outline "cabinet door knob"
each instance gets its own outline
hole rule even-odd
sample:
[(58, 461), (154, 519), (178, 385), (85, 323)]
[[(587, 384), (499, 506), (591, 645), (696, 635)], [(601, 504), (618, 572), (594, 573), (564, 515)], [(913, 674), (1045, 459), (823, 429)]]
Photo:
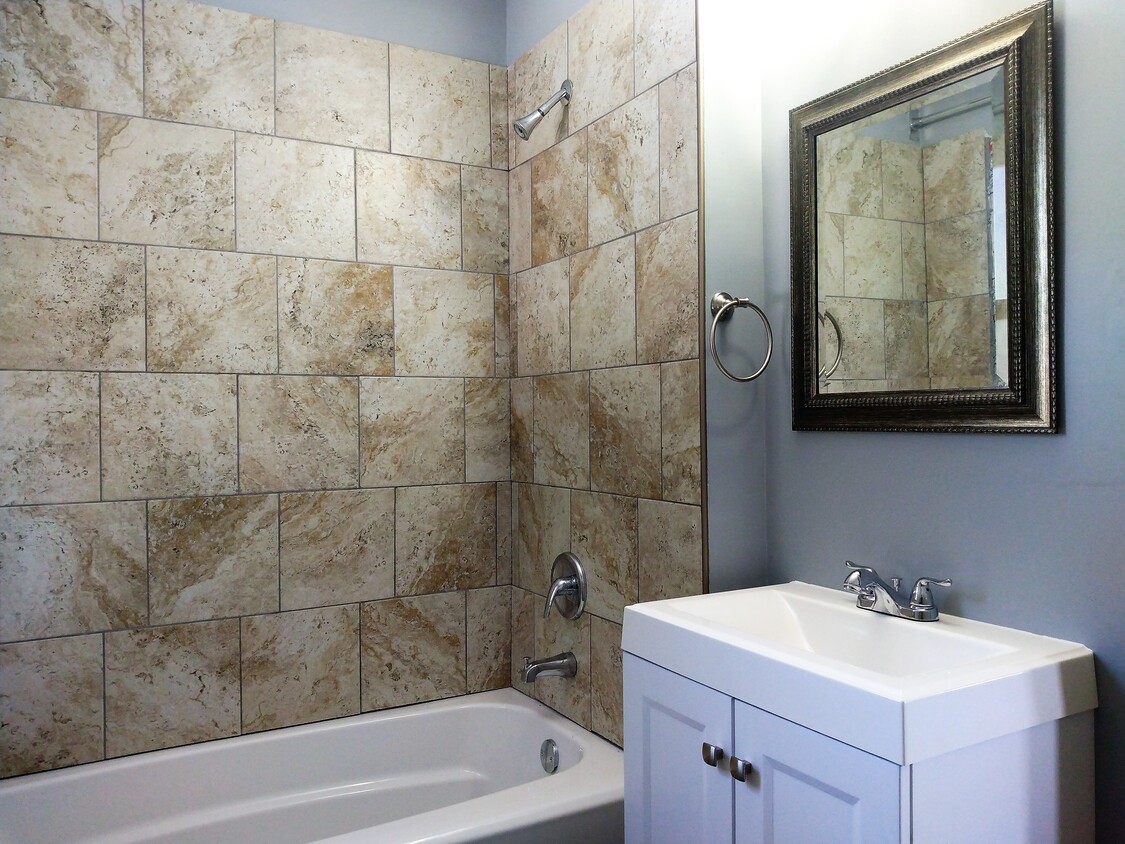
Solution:
[(704, 762), (711, 767), (717, 767), (718, 763), (724, 758), (724, 753), (723, 749), (703, 741), (702, 748), (702, 757)]
[(752, 770), (752, 764), (748, 761), (731, 756), (729, 762), (729, 770), (732, 777), (741, 782), (746, 782), (748, 776)]

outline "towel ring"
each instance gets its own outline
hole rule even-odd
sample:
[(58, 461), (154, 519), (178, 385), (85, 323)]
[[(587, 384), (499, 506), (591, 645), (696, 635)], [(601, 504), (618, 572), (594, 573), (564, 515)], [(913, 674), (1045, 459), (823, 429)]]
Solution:
[(836, 370), (841, 362), (844, 343), (841, 329), (839, 324), (835, 317), (828, 311), (826, 310), (817, 314), (820, 325), (823, 326), (826, 320), (833, 326), (837, 336), (837, 352), (833, 363), (829, 366), (826, 365), (821, 367), (818, 373), (818, 378), (828, 379)]
[[(733, 381), (748, 382), (756, 379), (764, 372), (770, 361), (773, 349), (773, 338), (771, 325), (764, 312), (747, 298), (735, 298), (724, 292), (718, 292), (712, 297), (710, 306), (713, 319), (709, 334), (709, 346), (716, 365), (722, 374)], [(741, 376), (731, 373), (722, 363), (716, 348), (716, 329), (719, 322), (730, 319), (733, 308), (750, 308), (760, 317), (765, 328), (767, 339), (767, 348), (764, 361), (756, 371), (748, 376)]]

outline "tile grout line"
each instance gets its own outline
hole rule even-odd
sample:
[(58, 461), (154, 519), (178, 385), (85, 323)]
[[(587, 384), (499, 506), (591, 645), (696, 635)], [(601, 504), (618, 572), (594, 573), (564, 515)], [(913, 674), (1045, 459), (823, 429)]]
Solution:
[(107, 651), (106, 636), (104, 632), (100, 634), (102, 649), (102, 726), (103, 730), (102, 739), (102, 760), (108, 758), (108, 704)]

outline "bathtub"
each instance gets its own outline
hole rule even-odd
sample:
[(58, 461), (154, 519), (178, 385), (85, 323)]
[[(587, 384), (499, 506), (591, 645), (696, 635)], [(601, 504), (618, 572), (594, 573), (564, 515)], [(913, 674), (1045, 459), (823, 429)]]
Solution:
[[(398, 842), (614, 842), (623, 840), (623, 756), (620, 750), (514, 690), (502, 690), (140, 755), (0, 781), (0, 841), (4, 844), (110, 844), (368, 844)], [(539, 755), (542, 742), (552, 738), (559, 749), (558, 771), (546, 774)]]

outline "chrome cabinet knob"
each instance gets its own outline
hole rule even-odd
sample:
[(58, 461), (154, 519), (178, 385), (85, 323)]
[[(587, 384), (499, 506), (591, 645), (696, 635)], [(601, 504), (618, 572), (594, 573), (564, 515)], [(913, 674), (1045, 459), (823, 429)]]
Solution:
[(702, 758), (706, 765), (713, 767), (717, 767), (719, 762), (724, 758), (725, 754), (722, 748), (713, 745), (707, 742), (702, 742)]
[(752, 764), (748, 761), (731, 755), (729, 762), (729, 770), (732, 777), (737, 780), (745, 783), (752, 770)]

